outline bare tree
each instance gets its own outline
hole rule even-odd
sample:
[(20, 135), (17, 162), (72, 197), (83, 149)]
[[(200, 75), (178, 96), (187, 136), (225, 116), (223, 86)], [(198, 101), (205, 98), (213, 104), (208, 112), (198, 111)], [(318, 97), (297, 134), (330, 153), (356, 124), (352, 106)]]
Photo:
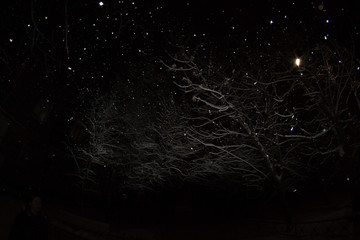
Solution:
[(99, 175), (104, 171), (110, 180), (115, 177), (115, 174), (119, 174), (119, 168), (126, 169), (128, 163), (126, 159), (125, 144), (123, 145), (125, 133), (125, 118), (121, 110), (121, 106), (120, 97), (114, 94), (109, 97), (103, 96), (94, 98), (91, 106), (84, 122), (84, 128), (88, 135), (88, 143), (84, 145), (76, 145), (70, 148), (77, 167), (77, 176), (80, 180), (80, 186), (83, 191), (98, 191), (96, 187), (99, 183)]
[(191, 94), (194, 105), (188, 134), (191, 141), (200, 143), (207, 148), (210, 155), (207, 164), (213, 166), (217, 173), (226, 172), (235, 179), (240, 178), (245, 185), (262, 188), (270, 182), (286, 206), (286, 192), (291, 191), (296, 192), (303, 182), (323, 163), (337, 152), (342, 157), (345, 153), (343, 148), (349, 127), (354, 120), (353, 113), (349, 112), (349, 107), (358, 101), (358, 87), (352, 55), (347, 53), (343, 49), (336, 52), (327, 45), (318, 45), (314, 50), (310, 50), (300, 62), (289, 64), (289, 60), (279, 52), (272, 51), (272, 54), (260, 53), (255, 55), (247, 54), (246, 60), (236, 59), (232, 61), (228, 60), (227, 65), (232, 65), (233, 70), (229, 72), (223, 62), (217, 62), (216, 59), (198, 54), (191, 55), (188, 50), (184, 50), (171, 57), (171, 63), (162, 62), (179, 80), (174, 82), (186, 93)]
[(198, 158), (197, 154), (201, 151), (197, 145), (193, 145), (188, 140), (187, 136), (188, 120), (184, 117), (180, 107), (176, 106), (173, 98), (169, 97), (169, 99), (160, 99), (158, 110), (154, 109), (156, 118), (141, 129), (137, 133), (136, 139), (132, 145), (134, 152), (133, 158), (139, 159), (140, 164), (134, 169), (134, 173), (131, 179), (137, 179), (137, 182), (143, 184), (148, 183), (148, 186), (154, 187), (158, 186), (181, 185), (192, 173), (193, 166), (192, 161)]
[(121, 96), (117, 93), (109, 97), (103, 96), (95, 97), (88, 113), (85, 117), (84, 125), (89, 137), (88, 144), (76, 146), (70, 148), (78, 170), (76, 174), (80, 179), (81, 187), (84, 191), (91, 186), (93, 190), (98, 191), (99, 180), (110, 174), (112, 180), (116, 178), (118, 182), (112, 183), (122, 189), (141, 191), (154, 190), (169, 185), (183, 182), (189, 175), (191, 167), (190, 161), (197, 152), (196, 147), (188, 142), (186, 132), (187, 120), (181, 117), (180, 109), (175, 106), (174, 100), (162, 99), (158, 104), (146, 106), (138, 106), (141, 102), (131, 106), (131, 110), (125, 111), (125, 104), (121, 102)]
[[(346, 153), (345, 146), (349, 142), (353, 124), (359, 113), (360, 108), (358, 96), (359, 89), (358, 76), (354, 58), (354, 54), (345, 49), (338, 46), (334, 43), (325, 45), (317, 45), (314, 50), (310, 52), (304, 62), (304, 66), (299, 69), (301, 77), (301, 85), (303, 88), (303, 93), (307, 101), (305, 111), (316, 111), (317, 118), (313, 118), (327, 131), (331, 131), (331, 139), (327, 140), (328, 145), (321, 146), (325, 152), (321, 152), (323, 155), (332, 152), (338, 152), (339, 157), (343, 157)], [(349, 145), (347, 151), (353, 151)]]
[(317, 45), (314, 50), (309, 53), (304, 65), (299, 71), (302, 75), (302, 84), (304, 95), (306, 98), (306, 111), (312, 112), (314, 115), (313, 121), (324, 128), (328, 132), (327, 137), (312, 145), (308, 145), (308, 155), (317, 161), (319, 157), (323, 161), (331, 157), (334, 171), (331, 173), (342, 181), (348, 181), (352, 189), (353, 201), (353, 208), (355, 212), (359, 210), (358, 203), (360, 198), (358, 193), (359, 181), (359, 148), (360, 144), (359, 133), (360, 101), (358, 96), (359, 92), (359, 63), (356, 61), (354, 52), (340, 46), (333, 42), (327, 44)]
[(200, 184), (215, 188), (225, 183), (262, 190), (272, 186), (283, 204), (286, 216), (290, 217), (286, 209), (286, 193), (298, 191), (310, 176), (321, 168), (323, 163), (336, 161), (337, 156), (343, 157), (348, 152), (354, 155), (358, 146), (358, 139), (350, 132), (358, 118), (358, 86), (354, 61), (346, 51), (337, 48), (338, 52), (333, 54), (334, 48), (328, 45), (318, 45), (302, 57), (300, 62), (285, 57), (281, 52), (252, 54), (247, 55), (245, 59), (236, 59), (225, 63), (215, 57), (202, 57), (198, 55), (190, 55), (188, 51), (182, 51), (171, 58), (171, 63), (162, 62), (175, 80), (175, 84), (188, 96), (188, 101), (178, 103), (170, 94), (157, 99), (155, 104), (140, 108), (135, 106), (131, 112), (124, 111), (119, 95), (96, 98), (87, 118), (86, 127), (89, 134), (89, 145), (77, 150), (76, 158), (79, 162), (79, 175), (82, 180), (93, 182), (100, 169), (109, 168), (123, 187), (131, 189), (149, 189), (153, 190), (166, 186), (178, 186), (184, 183)]
[[(282, 182), (286, 172), (297, 173), (295, 166), (299, 166), (301, 162), (288, 160), (295, 157), (294, 151), (299, 143), (299, 139), (317, 137), (317, 135), (308, 134), (308, 136), (292, 134), (293, 127), (296, 126), (296, 114), (293, 109), (289, 109), (286, 102), (288, 96), (294, 87), (295, 77), (287, 74), (287, 72), (262, 73), (258, 74), (250, 69), (233, 70), (230, 76), (219, 75), (219, 69), (205, 65), (201, 66), (193, 60), (194, 58), (185, 54), (178, 58), (172, 58), (176, 62), (167, 68), (173, 71), (181, 71), (184, 75), (181, 83), (176, 84), (186, 92), (193, 94), (192, 99), (195, 103), (194, 110), (197, 115), (192, 117), (193, 123), (189, 129), (189, 135), (192, 141), (201, 143), (208, 148), (213, 160), (217, 163), (217, 172), (228, 169), (224, 172), (236, 173), (249, 185), (259, 187), (263, 186), (264, 181)], [(286, 86), (280, 89), (279, 85)], [(264, 75), (273, 74), (269, 77)]]

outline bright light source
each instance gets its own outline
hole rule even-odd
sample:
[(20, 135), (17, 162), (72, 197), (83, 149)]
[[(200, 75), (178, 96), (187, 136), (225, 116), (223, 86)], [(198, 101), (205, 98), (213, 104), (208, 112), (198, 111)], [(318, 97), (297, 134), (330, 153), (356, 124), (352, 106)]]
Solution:
[(100, 3), (99, 1), (99, 5), (102, 6), (105, 4), (101, 1)]
[(299, 68), (300, 65), (300, 58), (296, 58), (295, 63)]

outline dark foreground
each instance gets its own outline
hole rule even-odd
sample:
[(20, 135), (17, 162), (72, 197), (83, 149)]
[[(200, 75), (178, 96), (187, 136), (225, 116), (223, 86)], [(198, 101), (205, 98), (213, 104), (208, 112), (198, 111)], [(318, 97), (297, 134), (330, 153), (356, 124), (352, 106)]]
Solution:
[[(264, 239), (360, 239), (358, 217), (353, 215), (351, 200), (347, 196), (338, 195), (332, 197), (326, 204), (318, 201), (297, 203), (296, 207), (291, 209), (293, 219), (291, 225), (286, 224), (283, 217), (276, 208), (258, 211), (254, 211), (254, 214), (235, 212), (231, 214), (227, 212), (213, 212), (209, 209), (205, 212), (198, 211), (185, 206), (179, 206), (165, 213), (151, 211), (133, 214), (124, 214), (123, 218), (119, 217), (115, 220), (103, 221), (95, 220), (90, 217), (84, 217), (60, 206), (55, 204), (46, 204), (44, 211), (48, 215), (49, 229), (49, 240), (55, 240), (102, 239), (106, 240), (127, 239), (212, 239), (253, 239), (257, 240)], [(6, 239), (16, 214), (20, 211), (23, 201), (13, 196), (3, 193), (0, 198), (1, 207), (0, 212), (0, 239)]]

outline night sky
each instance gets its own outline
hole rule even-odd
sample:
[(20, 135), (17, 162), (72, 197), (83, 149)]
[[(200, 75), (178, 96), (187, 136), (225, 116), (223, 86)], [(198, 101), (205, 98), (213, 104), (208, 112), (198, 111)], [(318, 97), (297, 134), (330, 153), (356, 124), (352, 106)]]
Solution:
[[(89, 137), (83, 127), (94, 100), (99, 96), (109, 96), (115, 88), (120, 94), (120, 113), (125, 116), (139, 128), (157, 117), (156, 113), (161, 111), (160, 99), (171, 97), (180, 107), (187, 108), (193, 106), (194, 96), (185, 93), (173, 82), (181, 76), (167, 70), (163, 63), (171, 63), (171, 58), (176, 52), (177, 46), (184, 46), (191, 52), (197, 51), (199, 56), (220, 61), (226, 71), (236, 64), (237, 59), (246, 59), (248, 55), (258, 52), (280, 51), (286, 62), (290, 62), (315, 48), (320, 43), (335, 42), (352, 52), (358, 69), (360, 65), (358, 58), (360, 53), (358, 48), (360, 25), (358, 8), (350, 1), (273, 1), (175, 1), (132, 0), (114, 1), (59, 1), (38, 0), (24, 1), (13, 0), (3, 4), (1, 10), (1, 43), (0, 106), (3, 117), (0, 130), (1, 169), (4, 188), (26, 189), (30, 186), (41, 189), (45, 192), (57, 192), (71, 195), (76, 192), (75, 179), (67, 174), (75, 171), (76, 167), (68, 148), (88, 145)], [(118, 195), (124, 198), (135, 190), (124, 188), (116, 183), (120, 190)], [(136, 141), (127, 135), (122, 146), (127, 147), (128, 141)], [(164, 189), (168, 189), (177, 185), (175, 180)], [(11, 122), (12, 128), (4, 127)], [(121, 178), (113, 181), (126, 181)]]

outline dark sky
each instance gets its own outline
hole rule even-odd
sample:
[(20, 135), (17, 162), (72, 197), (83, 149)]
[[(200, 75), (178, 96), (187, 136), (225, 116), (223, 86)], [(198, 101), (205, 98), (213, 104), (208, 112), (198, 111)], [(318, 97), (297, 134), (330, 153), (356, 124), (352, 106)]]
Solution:
[[(236, 50), (240, 44), (250, 44), (260, 46), (282, 44), (285, 39), (296, 39), (299, 43), (293, 46), (300, 46), (302, 41), (310, 44), (321, 39), (336, 39), (350, 45), (358, 41), (358, 18), (354, 6), (344, 1), (335, 3), (324, 1), (297, 1), (241, 1), (234, 3), (227, 1), (188, 1), (108, 1), (30, 1), (26, 3), (19, 1), (12, 1), (2, 8), (1, 22), (3, 33), (1, 39), (3, 62), (6, 67), (2, 72), (1, 81), (5, 86), (12, 82), (19, 82), (16, 72), (30, 70), (36, 79), (29, 85), (38, 85), (39, 90), (57, 88), (53, 91), (66, 91), (70, 89), (76, 94), (89, 88), (95, 88), (112, 78), (114, 73), (119, 74), (125, 80), (130, 77), (128, 70), (138, 62), (155, 61), (162, 57), (167, 44), (176, 40), (196, 44), (204, 40), (213, 41), (216, 48), (227, 48), (229, 52)], [(301, 52), (301, 49), (284, 49), (284, 51)], [(23, 82), (13, 83), (15, 88)], [(129, 83), (136, 80), (129, 78)]]

